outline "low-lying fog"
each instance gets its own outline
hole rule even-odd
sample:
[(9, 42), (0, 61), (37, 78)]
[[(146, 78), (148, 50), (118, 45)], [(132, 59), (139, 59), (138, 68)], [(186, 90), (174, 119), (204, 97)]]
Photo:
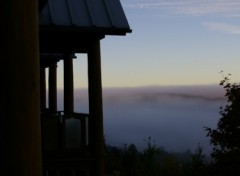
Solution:
[[(199, 143), (203, 148), (205, 153), (209, 154), (211, 150), (211, 146), (209, 144), (209, 138), (206, 137), (206, 132), (203, 127), (209, 127), (216, 128), (216, 125), (219, 118), (219, 107), (225, 105), (226, 101), (224, 97), (224, 91), (222, 87), (218, 86), (185, 86), (171, 87), (154, 86), (150, 87), (122, 88), (107, 88), (103, 89), (104, 126), (104, 131), (106, 143), (112, 145), (120, 147), (124, 147), (124, 145), (134, 143), (140, 150), (147, 146), (144, 140), (151, 136), (157, 146), (163, 147), (168, 151), (177, 151), (182, 152), (188, 149), (194, 151)], [(77, 89), (75, 92), (75, 111), (78, 112), (88, 113), (88, 97), (86, 89)], [(62, 91), (59, 90), (59, 109), (62, 110)]]

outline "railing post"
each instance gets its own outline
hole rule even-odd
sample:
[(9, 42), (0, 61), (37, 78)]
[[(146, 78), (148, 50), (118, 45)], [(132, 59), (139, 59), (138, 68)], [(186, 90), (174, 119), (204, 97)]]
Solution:
[(86, 145), (87, 140), (86, 139), (87, 135), (87, 131), (85, 130), (87, 130), (86, 125), (86, 117), (82, 117), (84, 118), (80, 118), (81, 128), (81, 134), (80, 132), (81, 136), (81, 148), (85, 149), (85, 148), (87, 144)]
[(50, 112), (54, 112), (54, 114), (57, 110), (57, 63), (56, 61), (52, 61), (52, 63), (50, 63), (49, 70), (49, 85), (48, 83), (49, 87), (49, 108)]
[(60, 137), (60, 149), (63, 150), (66, 148), (66, 121), (63, 113), (60, 113), (61, 121)]
[(40, 106), (41, 112), (45, 112), (44, 111), (46, 108), (46, 74), (45, 67), (46, 66), (42, 65), (40, 67)]

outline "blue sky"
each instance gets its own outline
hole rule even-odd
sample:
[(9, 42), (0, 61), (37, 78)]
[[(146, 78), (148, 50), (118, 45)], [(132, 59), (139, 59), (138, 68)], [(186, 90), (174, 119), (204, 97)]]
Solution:
[[(218, 84), (222, 77), (219, 73), (222, 69), (225, 75), (231, 73), (232, 82), (240, 82), (240, 0), (121, 0), (125, 12), (133, 32), (124, 36), (107, 36), (101, 41), (102, 69), (102, 75), (104, 102), (104, 113), (105, 133), (107, 141), (115, 145), (121, 145), (132, 142), (140, 145), (144, 144), (142, 139), (151, 136), (157, 141), (157, 146), (164, 146), (171, 150), (195, 149), (199, 141), (205, 150), (209, 150), (209, 141), (203, 128), (204, 126), (215, 127), (219, 116), (218, 112), (220, 105), (224, 105), (225, 101), (221, 99), (224, 93), (221, 87), (209, 86)], [(87, 55), (81, 54), (74, 60), (75, 82), (75, 88), (87, 87)], [(78, 88), (75, 93), (75, 111), (88, 113), (86, 93)], [(58, 87), (62, 88), (62, 76), (61, 70), (58, 76)], [(134, 87), (124, 89), (109, 89), (105, 87)], [(188, 85), (208, 85), (208, 86), (190, 86)], [(60, 62), (58, 68), (62, 70), (62, 66)], [(59, 105), (61, 110), (63, 105), (61, 101)], [(134, 88), (142, 86), (150, 86), (142, 88)], [(185, 98), (193, 94), (193, 98)]]
[[(107, 36), (101, 41), (102, 53), (102, 78), (104, 87), (133, 87), (155, 85), (185, 85), (208, 84), (218, 84), (222, 78), (219, 73), (222, 69), (225, 74), (232, 73), (231, 78), (233, 82), (239, 82), (240, 78), (240, 48), (240, 0), (121, 0), (121, 2), (133, 32), (124, 36)], [(77, 74), (83, 76), (74, 82), (76, 87), (87, 87), (86, 74), (86, 56), (78, 55), (75, 64)]]

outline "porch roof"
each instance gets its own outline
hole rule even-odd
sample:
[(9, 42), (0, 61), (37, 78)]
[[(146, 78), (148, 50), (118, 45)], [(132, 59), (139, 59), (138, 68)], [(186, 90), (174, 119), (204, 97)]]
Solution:
[(121, 4), (119, 0), (46, 0), (40, 0), (40, 2), (46, 2), (41, 4), (39, 11), (39, 15), (40, 31), (52, 30), (56, 31), (69, 32), (73, 31), (78, 32), (90, 34), (113, 35), (125, 35), (131, 31), (131, 30), (124, 12)]

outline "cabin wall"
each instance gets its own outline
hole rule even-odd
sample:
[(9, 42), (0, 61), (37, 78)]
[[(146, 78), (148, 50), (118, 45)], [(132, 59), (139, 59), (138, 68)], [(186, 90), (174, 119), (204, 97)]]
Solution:
[(1, 34), (1, 47), (4, 47), (1, 51), (1, 73), (2, 81), (1, 86), (2, 96), (0, 100), (1, 107), (0, 122), (0, 175), (7, 176), (17, 175), (20, 176), (41, 176), (41, 148), (40, 125), (40, 111), (39, 88), (39, 71), (38, 30), (38, 8), (37, 1), (27, 0), (18, 1), (12, 0), (5, 1), (1, 1), (0, 7), (0, 11), (2, 19)]

